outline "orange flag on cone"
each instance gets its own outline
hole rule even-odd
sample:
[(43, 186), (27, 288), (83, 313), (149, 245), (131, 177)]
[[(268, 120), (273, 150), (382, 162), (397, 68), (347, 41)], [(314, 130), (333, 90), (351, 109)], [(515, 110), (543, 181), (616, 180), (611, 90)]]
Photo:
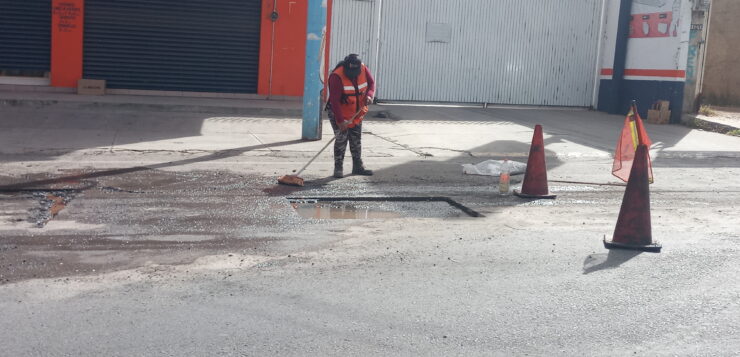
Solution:
[[(628, 181), (635, 155), (636, 150), (639, 145), (646, 145), (648, 149), (652, 144), (648, 136), (638, 112), (636, 106), (633, 102), (625, 119), (624, 126), (616, 146), (612, 171), (613, 175), (625, 182)], [(648, 174), (649, 182), (653, 183), (652, 165), (648, 152)]]

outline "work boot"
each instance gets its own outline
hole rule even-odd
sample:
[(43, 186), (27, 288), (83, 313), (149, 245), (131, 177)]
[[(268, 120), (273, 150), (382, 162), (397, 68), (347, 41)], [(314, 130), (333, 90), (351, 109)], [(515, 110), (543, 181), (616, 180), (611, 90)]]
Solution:
[(361, 159), (353, 159), (353, 165), (352, 174), (367, 176), (371, 176), (373, 175), (373, 171), (365, 168)]
[(335, 162), (335, 165), (333, 177), (336, 178), (343, 178), (343, 165), (341, 164), (336, 164)]

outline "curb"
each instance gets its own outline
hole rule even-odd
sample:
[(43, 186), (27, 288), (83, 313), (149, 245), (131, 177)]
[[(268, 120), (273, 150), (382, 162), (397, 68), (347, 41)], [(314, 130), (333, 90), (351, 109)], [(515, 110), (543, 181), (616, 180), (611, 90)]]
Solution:
[(44, 99), (0, 99), (0, 107), (37, 108), (50, 107), (52, 106), (64, 109), (94, 110), (99, 109), (156, 111), (175, 112), (208, 113), (276, 117), (281, 117), (300, 118), (302, 114), (301, 109), (283, 108), (246, 107), (222, 105), (194, 104), (174, 104), (172, 103), (162, 104), (127, 102), (78, 101), (68, 100)]
[(724, 124), (715, 122), (700, 118), (694, 115), (684, 115), (682, 119), (682, 124), (688, 127), (692, 128), (701, 129), (707, 131), (719, 133), (734, 136), (740, 136), (740, 128), (729, 125)]

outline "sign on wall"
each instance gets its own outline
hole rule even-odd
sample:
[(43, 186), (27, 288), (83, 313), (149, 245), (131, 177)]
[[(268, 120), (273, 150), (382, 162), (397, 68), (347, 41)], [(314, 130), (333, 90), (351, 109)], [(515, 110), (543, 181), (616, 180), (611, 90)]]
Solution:
[(51, 83), (53, 86), (68, 87), (77, 87), (77, 81), (82, 77), (82, 56), (84, 12), (84, 0), (52, 0), (51, 71)]

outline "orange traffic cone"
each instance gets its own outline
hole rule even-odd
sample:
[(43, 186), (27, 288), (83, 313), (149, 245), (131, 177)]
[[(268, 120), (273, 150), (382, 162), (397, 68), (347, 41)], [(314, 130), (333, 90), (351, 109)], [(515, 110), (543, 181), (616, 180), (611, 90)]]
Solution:
[(651, 252), (660, 252), (662, 247), (658, 242), (652, 242), (650, 210), (649, 187), (648, 150), (646, 145), (639, 145), (636, 151), (627, 186), (624, 196), (612, 241), (603, 240), (605, 248), (630, 249)]
[(531, 198), (554, 199), (557, 195), (550, 195), (548, 187), (545, 159), (543, 133), (541, 125), (536, 125), (532, 140), (524, 179), (521, 191), (514, 190), (514, 195), (524, 198)]

